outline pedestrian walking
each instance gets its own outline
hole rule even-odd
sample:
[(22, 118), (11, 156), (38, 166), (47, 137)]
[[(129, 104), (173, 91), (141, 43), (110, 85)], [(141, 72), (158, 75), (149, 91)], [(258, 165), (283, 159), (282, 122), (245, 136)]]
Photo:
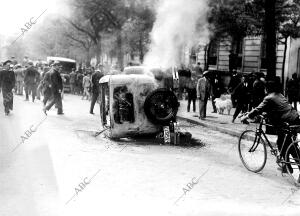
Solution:
[(57, 113), (59, 115), (65, 114), (63, 112), (62, 100), (61, 95), (63, 88), (62, 78), (59, 71), (60, 69), (60, 63), (57, 61), (56, 60), (53, 64), (53, 69), (50, 74), (52, 98), (48, 105), (46, 105), (43, 109), (44, 112), (47, 116), (47, 110), (48, 112), (55, 103), (57, 107), (58, 110)]
[(199, 118), (203, 120), (204, 119), (206, 118), (206, 112), (207, 102), (209, 97), (211, 93), (211, 86), (210, 82), (208, 78), (208, 71), (206, 71), (203, 73), (203, 77), (198, 80), (197, 87), (197, 97), (199, 100)]
[(233, 70), (232, 73), (231, 80), (230, 78), (229, 90), (231, 94), (231, 97), (233, 108), (237, 107), (236, 106), (236, 99), (234, 94), (231, 93), (234, 92), (236, 87), (239, 85), (240, 81), (240, 79), (241, 79), (239, 74), (238, 74), (236, 70)]
[(297, 103), (299, 99), (299, 92), (300, 90), (299, 85), (299, 81), (296, 73), (293, 73), (292, 77), (293, 78), (289, 80), (287, 84), (287, 93), (289, 104), (290, 102), (293, 106), (293, 108), (297, 110)]
[(32, 94), (32, 102), (34, 102), (36, 96), (36, 92), (38, 80), (40, 75), (36, 69), (34, 68), (33, 63), (34, 62), (29, 62), (28, 64), (29, 66), (25, 71), (24, 81), (25, 85), (25, 89), (26, 99), (24, 100), (28, 101), (29, 99), (29, 95)]
[(42, 90), (44, 98), (43, 99), (43, 103), (45, 107), (47, 103), (51, 98), (52, 96), (51, 83), (51, 76), (50, 78), (52, 71), (52, 69), (50, 69), (50, 70), (43, 74), (42, 81)]
[(19, 95), (23, 95), (24, 83), (24, 70), (20, 64), (18, 64), (15, 66), (15, 70), (14, 73), (15, 71), (16, 83), (16, 94)]
[(235, 120), (241, 111), (242, 112), (244, 113), (247, 112), (247, 106), (249, 98), (247, 84), (245, 81), (245, 76), (243, 76), (242, 75), (240, 84), (236, 87), (234, 93), (233, 91), (232, 95), (235, 95), (236, 101), (236, 108), (235, 112), (233, 116), (232, 122), (233, 124)]
[(193, 77), (192, 76), (190, 80), (187, 84), (187, 87), (188, 99), (187, 112), (190, 112), (190, 107), (192, 101), (193, 104), (193, 112), (196, 112), (196, 103), (197, 95), (197, 91), (196, 87), (197, 87), (196, 79)]
[(86, 75), (83, 77), (82, 85), (84, 90), (83, 91), (82, 99), (84, 99), (85, 96), (88, 101), (90, 96), (90, 95), (89, 91), (91, 86), (91, 80), (88, 74), (84, 74)]
[(37, 71), (38, 71), (39, 75), (38, 75), (36, 80), (37, 84), (36, 95), (38, 100), (40, 100), (42, 92), (42, 70), (40, 66)]
[(83, 75), (80, 71), (77, 73), (76, 80), (76, 84), (79, 96), (80, 95), (83, 93), (83, 88), (82, 84), (83, 80)]
[(9, 60), (5, 62), (4, 62), (3, 66), (4, 68), (5, 69), (0, 72), (0, 88), (2, 91), (3, 99), (3, 103), (5, 111), (5, 115), (8, 115), (10, 112), (10, 110), (13, 110), (13, 93), (12, 91), (15, 86), (15, 75), (13, 71), (10, 66), (12, 63), (13, 62)]
[(265, 96), (265, 85), (263, 81), (262, 82), (263, 75), (261, 73), (257, 73), (256, 72), (255, 77), (256, 75), (255, 80), (253, 84), (252, 95), (253, 107), (257, 107), (263, 100)]
[(76, 84), (76, 77), (75, 68), (72, 68), (72, 70), (70, 74), (70, 82), (69, 80), (70, 84), (70, 90), (72, 94), (75, 94)]
[(99, 81), (103, 76), (103, 72), (102, 74), (100, 70), (96, 70), (92, 75), (91, 81), (92, 85), (91, 90), (92, 88), (91, 94), (92, 92), (92, 96), (90, 110), (90, 114), (94, 114), (94, 112), (93, 112), (95, 104), (99, 96), (100, 90), (100, 86)]

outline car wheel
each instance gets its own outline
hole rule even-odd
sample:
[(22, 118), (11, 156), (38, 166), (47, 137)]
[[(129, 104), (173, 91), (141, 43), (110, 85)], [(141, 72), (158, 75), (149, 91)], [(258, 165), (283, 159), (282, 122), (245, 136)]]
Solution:
[(147, 117), (152, 123), (157, 124), (164, 125), (168, 125), (170, 121), (175, 121), (179, 105), (176, 95), (171, 91), (167, 89), (163, 88), (162, 88), (155, 90), (148, 95), (145, 101), (144, 106), (144, 110)]

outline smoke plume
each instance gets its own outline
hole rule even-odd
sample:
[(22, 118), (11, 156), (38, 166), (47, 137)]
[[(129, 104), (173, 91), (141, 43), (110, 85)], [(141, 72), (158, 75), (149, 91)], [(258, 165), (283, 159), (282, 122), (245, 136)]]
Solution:
[(160, 0), (157, 6), (156, 22), (154, 24), (151, 34), (151, 43), (149, 51), (145, 57), (144, 65), (167, 68), (181, 63), (183, 47), (190, 47), (193, 45), (201, 43), (208, 43), (209, 33), (207, 26), (207, 10), (208, 12), (207, 0)]

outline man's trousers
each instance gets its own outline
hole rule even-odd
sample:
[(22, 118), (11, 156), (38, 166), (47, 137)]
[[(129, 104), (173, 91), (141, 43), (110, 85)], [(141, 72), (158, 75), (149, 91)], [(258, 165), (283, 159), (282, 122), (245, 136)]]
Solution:
[(199, 100), (199, 114), (200, 118), (206, 118), (206, 114), (207, 100)]
[(46, 110), (50, 110), (53, 105), (56, 104), (58, 110), (57, 113), (59, 114), (63, 113), (62, 105), (62, 101), (61, 94), (59, 92), (55, 92), (54, 94), (53, 92), (53, 97), (50, 102), (45, 108)]

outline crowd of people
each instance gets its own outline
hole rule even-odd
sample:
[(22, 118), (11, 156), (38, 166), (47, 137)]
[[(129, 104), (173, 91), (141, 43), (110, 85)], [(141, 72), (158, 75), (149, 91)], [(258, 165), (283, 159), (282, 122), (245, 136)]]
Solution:
[(13, 58), (4, 62), (0, 66), (0, 91), (2, 90), (5, 113), (7, 116), (13, 109), (13, 94), (22, 96), (25, 92), (25, 101), (29, 101), (30, 98), (34, 103), (36, 99), (41, 100), (42, 95), (43, 97), (42, 101), (44, 106), (42, 111), (46, 114), (55, 103), (57, 110), (57, 114), (60, 115), (64, 114), (63, 111), (62, 99), (64, 90), (64, 87), (70, 86), (70, 93), (78, 95), (82, 95), (82, 99), (86, 99), (91, 101), (90, 112), (92, 115), (99, 93), (99, 89), (98, 87), (100, 78), (103, 76), (103, 71), (100, 66), (96, 71), (93, 67), (76, 70), (74, 67), (70, 74), (63, 73), (63, 68), (59, 61), (55, 61), (48, 64), (38, 64), (34, 65), (32, 61), (27, 61), (19, 64)]
[[(236, 108), (231, 122), (234, 123), (239, 114), (249, 112), (260, 104), (267, 94), (266, 87), (266, 79), (265, 74), (260, 72), (244, 73), (237, 73), (234, 69), (233, 73), (228, 73), (226, 74), (214, 71), (203, 71), (198, 63), (196, 68), (195, 66), (181, 90), (187, 94), (187, 112), (190, 112), (191, 106), (193, 104), (193, 112), (196, 112), (196, 100), (199, 99), (199, 118), (203, 120), (206, 118), (206, 109), (209, 98), (211, 99), (213, 109), (212, 113), (217, 113), (217, 109), (215, 101), (216, 98), (222, 98), (225, 94), (231, 98), (232, 107)], [(298, 78), (296, 73), (293, 73), (292, 78), (287, 81), (285, 91), (282, 91), (283, 87), (279, 77), (275, 77), (275, 81), (281, 93), (286, 95), (289, 103), (291, 103), (293, 108), (297, 111), (297, 103), (300, 99), (300, 81)]]

